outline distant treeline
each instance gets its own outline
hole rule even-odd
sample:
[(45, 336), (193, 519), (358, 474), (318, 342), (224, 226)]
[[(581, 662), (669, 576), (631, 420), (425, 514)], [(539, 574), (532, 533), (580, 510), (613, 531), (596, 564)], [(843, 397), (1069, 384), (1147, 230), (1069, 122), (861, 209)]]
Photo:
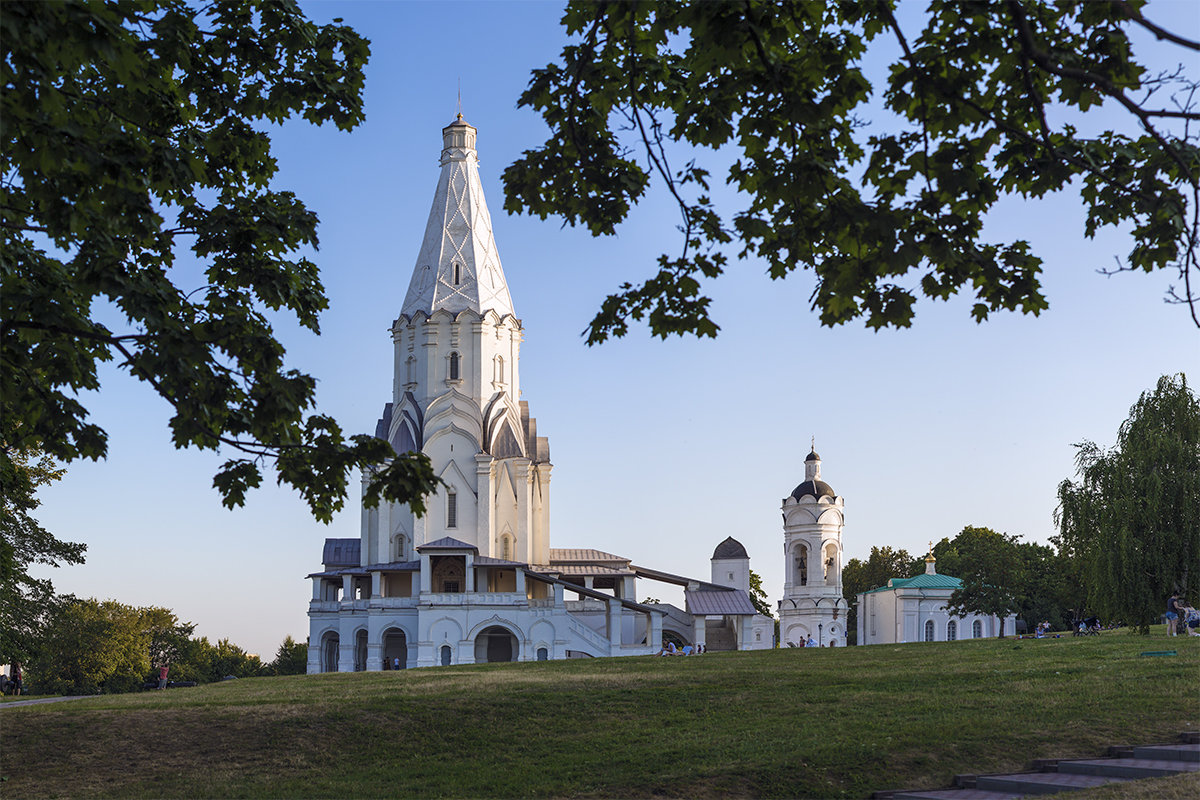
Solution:
[(26, 692), (37, 694), (87, 694), (131, 692), (158, 678), (160, 666), (169, 666), (169, 681), (216, 682), (231, 676), (239, 678), (273, 675), (304, 674), (307, 663), (307, 644), (286, 637), (272, 661), (266, 663), (224, 638), (212, 645), (206, 637), (194, 637), (194, 623), (180, 622), (173, 611), (158, 607), (139, 608), (111, 600), (81, 599), (69, 596), (60, 598), (47, 613), (41, 635), (23, 670)]

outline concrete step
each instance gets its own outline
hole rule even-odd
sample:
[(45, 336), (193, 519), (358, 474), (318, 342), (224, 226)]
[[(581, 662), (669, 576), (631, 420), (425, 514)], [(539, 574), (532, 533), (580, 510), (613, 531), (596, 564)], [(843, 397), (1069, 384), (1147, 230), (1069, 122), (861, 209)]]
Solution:
[(1105, 759), (1059, 761), (1058, 772), (1061, 773), (1130, 778), (1160, 777), (1172, 775), (1182, 772), (1200, 772), (1200, 762), (1194, 762), (1174, 760), (1157, 760), (1145, 758), (1111, 758)]
[(921, 790), (905, 790), (891, 795), (893, 800), (1015, 800), (1024, 796), (1020, 793), (992, 791), (968, 788), (955, 788), (951, 789)]
[(1200, 743), (1196, 744), (1176, 744), (1145, 746), (1132, 748), (1132, 758), (1171, 761), (1200, 762)]
[(976, 778), (976, 788), (990, 791), (1005, 792), (1013, 792), (1024, 795), (1050, 794), (1063, 791), (1088, 789), (1114, 782), (1121, 782), (1130, 779), (1086, 774), (1056, 773), (1015, 773), (996, 775), (981, 775)]

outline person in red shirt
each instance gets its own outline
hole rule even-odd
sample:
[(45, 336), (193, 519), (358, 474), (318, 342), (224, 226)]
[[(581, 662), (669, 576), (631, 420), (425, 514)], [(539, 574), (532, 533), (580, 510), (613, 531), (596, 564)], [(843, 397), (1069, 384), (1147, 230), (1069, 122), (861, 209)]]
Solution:
[(167, 684), (167, 679), (169, 668), (167, 665), (163, 665), (159, 670), (158, 689), (161, 690), (166, 688)]

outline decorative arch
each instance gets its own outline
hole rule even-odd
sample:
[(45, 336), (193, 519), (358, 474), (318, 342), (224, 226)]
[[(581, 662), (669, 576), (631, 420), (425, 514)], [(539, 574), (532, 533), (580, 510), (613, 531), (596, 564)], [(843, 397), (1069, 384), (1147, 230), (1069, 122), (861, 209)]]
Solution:
[(506, 420), (497, 427), (490, 448), (491, 454), (498, 459), (521, 457), (525, 455), (519, 439), (516, 435), (510, 421)]
[(382, 658), (386, 669), (405, 669), (408, 665), (408, 642), (411, 636), (402, 626), (394, 625), (384, 630), (381, 640), (382, 644)]
[(836, 581), (839, 566), (838, 561), (838, 547), (836, 541), (828, 540), (823, 544), (822, 551), (822, 560), (823, 578), (827, 583), (832, 580)]
[(408, 550), (410, 540), (406, 532), (403, 528), (399, 528), (393, 533), (391, 541), (392, 546), (391, 551), (391, 560), (398, 562), (407, 560)]
[(808, 569), (809, 553), (807, 544), (803, 542), (798, 542), (793, 549), (793, 585), (798, 586), (806, 586), (808, 583)]
[(448, 380), (461, 380), (461, 357), (458, 351), (451, 351), (448, 358)]
[(338, 672), (340, 645), (340, 636), (336, 630), (331, 629), (324, 632), (320, 638), (320, 672)]
[(520, 660), (520, 642), (517, 635), (505, 625), (493, 624), (483, 628), (473, 637), (475, 644), (475, 663), (484, 663), (511, 662)]

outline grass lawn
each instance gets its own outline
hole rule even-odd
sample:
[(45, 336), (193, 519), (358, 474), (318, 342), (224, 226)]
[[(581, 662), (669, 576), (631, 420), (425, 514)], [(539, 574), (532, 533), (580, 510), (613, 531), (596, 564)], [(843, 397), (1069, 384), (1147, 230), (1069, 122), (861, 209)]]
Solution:
[[(1167, 742), (1200, 724), (1200, 638), (1165, 638), (1161, 625), (1150, 638), (1116, 632), (1097, 637), (1032, 640), (988, 640), (813, 650), (797, 649), (691, 657), (599, 659), (244, 680), (164, 692), (104, 697), (4, 710), (0, 793), (5, 797), (354, 797), (535, 796), (608, 797), (866, 797), (876, 789), (947, 785), (953, 774), (1024, 769), (1030, 759), (1102, 755), (1107, 745)], [(1177, 649), (1174, 657), (1138, 657), (1141, 651)]]

